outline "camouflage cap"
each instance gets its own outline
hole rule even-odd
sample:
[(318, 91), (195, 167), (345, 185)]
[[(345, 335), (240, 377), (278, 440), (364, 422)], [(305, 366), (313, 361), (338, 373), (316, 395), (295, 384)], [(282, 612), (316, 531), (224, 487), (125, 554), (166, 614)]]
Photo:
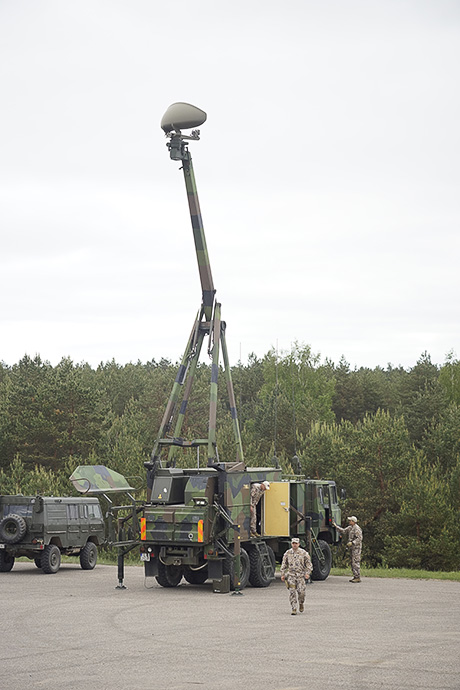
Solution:
[(300, 544), (300, 539), (298, 538), (293, 537), (291, 540), (291, 543), (296, 543)]
[(352, 521), (356, 523), (358, 522), (357, 517), (355, 516), (351, 516), (347, 518), (347, 520)]

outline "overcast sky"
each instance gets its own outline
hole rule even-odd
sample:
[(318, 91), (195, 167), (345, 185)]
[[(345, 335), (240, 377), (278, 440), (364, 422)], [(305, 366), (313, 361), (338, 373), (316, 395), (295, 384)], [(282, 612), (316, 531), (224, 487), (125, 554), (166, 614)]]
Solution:
[(451, 350), (460, 355), (460, 91), (460, 3), (456, 0), (205, 0), (164, 2), (143, 0), (0, 0), (0, 296), (0, 359), (11, 366), (27, 353), (57, 363), (66, 356), (95, 365), (113, 358), (119, 363), (180, 358), (202, 298), (182, 171), (169, 157), (159, 123), (167, 107), (178, 100), (191, 103), (208, 112), (199, 142), (190, 144), (217, 296), (222, 305), (231, 364), (253, 352), (261, 357), (272, 347), (288, 352), (294, 341), (311, 345), (314, 352), (337, 363), (342, 355), (353, 366), (414, 366), (424, 350), (440, 365)]

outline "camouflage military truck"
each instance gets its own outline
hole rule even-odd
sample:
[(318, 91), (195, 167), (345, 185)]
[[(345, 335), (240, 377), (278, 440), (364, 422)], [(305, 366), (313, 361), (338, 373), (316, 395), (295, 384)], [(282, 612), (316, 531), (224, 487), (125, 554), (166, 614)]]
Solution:
[[(312, 580), (325, 580), (331, 569), (331, 546), (339, 543), (339, 534), (332, 523), (340, 524), (341, 516), (335, 482), (282, 476), (281, 470), (274, 468), (250, 468), (241, 463), (218, 463), (212, 467), (185, 469), (170, 467), (156, 467), (149, 502), (136, 502), (127, 490), (131, 488), (121, 476), (101, 466), (79, 467), (70, 478), (76, 489), (86, 493), (105, 493), (126, 490), (133, 503), (119, 506), (111, 504), (108, 509), (109, 529), (109, 542), (125, 553), (139, 546), (146, 577), (155, 577), (163, 587), (176, 587), (183, 579), (192, 584), (202, 584), (211, 578), (217, 588), (220, 582), (228, 582), (228, 589), (243, 589), (249, 583), (255, 587), (268, 587), (274, 578), (276, 562), (280, 562), (293, 536), (299, 537), (312, 556), (313, 567)], [(250, 526), (251, 512), (251, 483), (270, 481), (270, 489), (264, 493), (256, 508), (258, 537), (251, 536)]]
[[(338, 543), (338, 533), (331, 522), (341, 523), (335, 482), (306, 479), (301, 476), (284, 477), (277, 467), (250, 468), (245, 464), (226, 341), (226, 323), (221, 318), (221, 304), (217, 302), (188, 141), (199, 141), (199, 126), (207, 120), (206, 112), (185, 103), (175, 103), (168, 108), (161, 121), (171, 160), (180, 164), (186, 189), (202, 292), (202, 299), (165, 410), (149, 461), (144, 463), (147, 470), (147, 499), (143, 504), (133, 500), (129, 506), (111, 506), (108, 513), (109, 539), (119, 550), (119, 587), (123, 586), (123, 557), (131, 550), (139, 546), (147, 577), (155, 577), (163, 587), (176, 587), (184, 577), (189, 583), (200, 584), (211, 578), (216, 591), (223, 591), (227, 582), (236, 589), (242, 589), (248, 582), (257, 587), (268, 587), (274, 576), (276, 560), (280, 561), (293, 536), (297, 536), (312, 554), (314, 579), (326, 579), (331, 568), (331, 545)], [(206, 438), (185, 439), (182, 435), (198, 361), (206, 337), (208, 341), (207, 352), (211, 359), (209, 409)], [(218, 387), (221, 365), (225, 377), (234, 441), (226, 457), (235, 457), (235, 462), (221, 462), (219, 455), (216, 432)], [(257, 505), (259, 527), (255, 537), (250, 532), (251, 499), (251, 483), (266, 480), (272, 483)], [(80, 468), (71, 479), (81, 492), (102, 491), (101, 475), (91, 478), (91, 468)], [(207, 460), (205, 466), (188, 469), (191, 453)], [(221, 141), (213, 149), (222, 153)], [(189, 135), (183, 134), (182, 129), (193, 129)], [(108, 490), (114, 482), (106, 481)], [(165, 289), (165, 301), (170, 296)]]
[[(283, 479), (280, 471), (273, 468), (246, 468), (240, 463), (226, 463), (213, 468), (185, 470), (174, 468), (159, 468), (154, 479), (150, 505), (145, 505), (139, 521), (140, 550), (147, 577), (155, 576), (160, 585), (167, 587), (177, 586), (183, 577), (191, 584), (201, 584), (209, 578), (219, 582), (224, 575), (229, 575), (230, 588), (243, 588), (249, 583), (256, 588), (269, 586), (274, 577), (276, 561), (281, 562), (284, 553), (290, 546), (290, 539), (295, 535), (311, 553), (313, 565), (312, 579), (325, 580), (331, 569), (331, 545), (338, 543), (339, 536), (331, 522), (341, 523), (335, 482), (304, 479)], [(250, 531), (250, 491), (252, 482), (270, 481), (270, 489), (264, 493), (257, 507), (258, 537), (252, 537)], [(239, 550), (240, 576), (235, 573), (235, 556)]]
[(79, 556), (81, 568), (85, 570), (93, 569), (97, 561), (97, 547), (103, 544), (105, 539), (105, 527), (101, 509), (97, 498), (91, 497), (84, 498), (48, 497), (39, 496), (31, 497), (17, 496), (0, 496), (0, 572), (10, 572), (17, 557), (25, 556), (34, 561), (36, 566), (48, 574), (56, 573), (60, 568), (62, 554)]

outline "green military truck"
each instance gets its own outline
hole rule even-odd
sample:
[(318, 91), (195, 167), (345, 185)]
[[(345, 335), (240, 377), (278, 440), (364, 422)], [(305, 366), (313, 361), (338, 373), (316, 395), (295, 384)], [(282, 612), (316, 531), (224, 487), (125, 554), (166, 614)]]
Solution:
[(48, 574), (57, 573), (61, 563), (61, 554), (79, 556), (81, 568), (85, 570), (93, 569), (97, 561), (97, 547), (105, 542), (105, 527), (102, 512), (97, 498), (91, 497), (78, 498), (11, 495), (2, 495), (0, 499), (0, 572), (9, 572), (12, 568), (16, 558), (25, 556), (34, 561), (36, 566)]
[[(139, 548), (147, 579), (154, 577), (162, 587), (175, 587), (184, 579), (191, 584), (199, 585), (212, 578), (215, 590), (244, 588), (248, 583), (255, 587), (268, 587), (274, 578), (276, 562), (280, 562), (293, 536), (299, 537), (303, 546), (311, 553), (313, 565), (312, 580), (324, 580), (329, 576), (332, 560), (331, 547), (339, 542), (339, 534), (332, 523), (342, 523), (335, 482), (282, 476), (281, 470), (274, 468), (250, 468), (241, 463), (218, 463), (211, 467), (185, 469), (174, 467), (155, 467), (149, 502), (137, 502), (128, 491), (130, 487), (121, 475), (99, 466), (78, 467), (70, 478), (75, 488), (83, 493), (106, 494), (116, 491), (126, 491), (132, 503), (118, 506), (109, 501), (108, 515), (109, 543), (117, 547), (122, 557), (134, 548)], [(251, 510), (251, 483), (270, 481), (270, 489), (264, 493), (256, 508), (258, 537), (251, 536), (250, 526)], [(119, 561), (119, 579), (122, 585), (123, 567)]]
[[(243, 588), (249, 583), (256, 588), (269, 586), (274, 577), (276, 561), (281, 562), (284, 553), (290, 546), (290, 539), (295, 535), (311, 553), (313, 565), (312, 580), (325, 580), (331, 570), (331, 546), (338, 543), (339, 535), (332, 523), (341, 521), (335, 482), (296, 478), (283, 479), (281, 471), (274, 468), (247, 468), (240, 463), (223, 463), (217, 467), (202, 469), (159, 468), (152, 487), (151, 504), (144, 506), (139, 522), (140, 552), (145, 565), (145, 576), (156, 578), (160, 585), (170, 587), (177, 586), (184, 577), (188, 583), (199, 584), (210, 578), (219, 583), (228, 574), (230, 588)], [(250, 531), (250, 492), (252, 482), (270, 481), (270, 489), (264, 493), (257, 507), (258, 537), (252, 537)], [(239, 578), (235, 572), (235, 556), (239, 553), (240, 565)]]

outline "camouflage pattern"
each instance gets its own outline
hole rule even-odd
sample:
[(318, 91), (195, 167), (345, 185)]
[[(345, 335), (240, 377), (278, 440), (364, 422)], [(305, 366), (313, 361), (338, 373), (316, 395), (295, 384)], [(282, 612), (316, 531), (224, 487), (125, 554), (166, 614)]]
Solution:
[[(232, 381), (225, 340), (225, 325), (221, 320), (221, 305), (215, 301), (215, 290), (212, 275), (191, 156), (188, 147), (188, 139), (199, 140), (199, 134), (196, 130), (191, 136), (182, 135), (170, 120), (170, 116), (180, 113), (182, 122), (194, 122), (194, 113), (200, 113), (200, 120), (204, 122), (207, 116), (204, 112), (188, 104), (174, 104), (165, 113), (162, 127), (169, 137), (168, 148), (172, 160), (181, 162), (190, 214), (202, 292), (201, 308), (195, 321), (180, 365), (152, 451), (150, 462), (145, 463), (147, 471), (147, 498), (149, 502), (157, 469), (162, 466), (161, 456), (164, 448), (168, 448), (167, 467), (175, 467), (177, 454), (179, 447), (194, 447), (207, 444), (207, 463), (210, 468), (219, 461), (216, 444), (216, 427), (218, 388), (219, 358), (221, 345), (236, 449), (236, 462), (243, 462), (243, 454), (240, 429), (238, 422)], [(199, 356), (205, 335), (209, 335), (208, 354), (212, 357), (210, 391), (208, 439), (187, 441), (180, 437)], [(176, 419), (173, 438), (169, 436), (175, 417)], [(178, 409), (179, 397), (183, 389), (182, 405)]]
[(188, 150), (185, 150), (183, 158), (183, 171), (194, 238), (195, 247), (202, 290), (202, 300), (204, 311), (204, 316), (207, 321), (211, 321), (215, 292), (210, 263), (205, 236), (197, 189), (191, 156)]
[[(199, 330), (199, 320), (197, 316), (187, 348), (183, 361), (189, 364), (185, 381), (182, 403), (179, 409), (173, 435), (175, 439), (179, 439), (181, 436), (182, 427), (185, 417), (192, 388), (205, 334), (204, 332)], [(175, 458), (178, 447), (173, 445), (169, 450), (167, 465), (169, 467), (175, 467)], [(182, 379), (177, 385), (177, 392), (179, 392), (183, 382)], [(174, 408), (167, 413), (171, 416), (168, 418), (172, 421)], [(160, 434), (164, 435), (165, 431), (160, 429)], [(157, 449), (155, 447), (153, 455), (154, 457)], [(184, 374), (187, 369), (183, 369)]]
[(69, 479), (73, 484), (75, 489), (81, 493), (86, 494), (97, 494), (119, 492), (130, 491), (135, 490), (129, 484), (124, 476), (101, 465), (93, 465), (89, 466), (78, 466)]
[[(115, 537), (111, 543), (122, 548), (141, 545), (141, 556), (145, 563), (146, 577), (158, 576), (160, 584), (165, 581), (160, 568), (166, 565), (175, 568), (201, 568), (203, 563), (214, 564), (211, 577), (219, 579), (215, 565), (227, 563), (229, 550), (237, 553), (237, 545), (246, 552), (245, 557), (254, 551), (254, 540), (251, 535), (251, 487), (255, 501), (261, 496), (260, 484), (267, 479), (270, 483), (283, 481), (281, 470), (274, 468), (248, 468), (242, 463), (220, 463), (215, 467), (189, 468), (157, 468), (152, 486), (150, 502), (138, 508), (134, 505), (132, 524), (134, 537), (131, 542)], [(318, 539), (334, 544), (335, 529), (328, 527), (324, 516), (321, 523), (310, 521), (311, 509), (318, 510), (316, 499), (309, 505), (308, 494), (312, 495), (312, 485), (317, 480), (298, 480), (286, 482), (291, 488), (295, 506), (299, 506), (306, 512), (299, 518), (297, 508), (291, 505), (291, 536), (302, 535), (300, 521), (312, 523), (313, 547)], [(288, 538), (270, 536), (268, 543), (277, 559), (281, 559), (289, 545)], [(303, 582), (291, 582), (302, 597)], [(332, 514), (340, 519), (340, 508), (332, 504)], [(256, 568), (258, 562), (252, 553), (250, 568)], [(116, 509), (112, 509), (113, 517), (108, 521), (116, 524)], [(266, 586), (255, 571), (256, 580), (263, 583), (254, 586)], [(333, 485), (328, 482), (319, 482), (320, 487)], [(139, 526), (135, 518), (139, 513)]]
[[(251, 474), (240, 470), (244, 465), (235, 463), (231, 471), (218, 473), (212, 468), (202, 469), (199, 474), (180, 469), (159, 469), (152, 488), (151, 499), (152, 505), (147, 507), (144, 512), (147, 522), (147, 540), (155, 541), (165, 539), (172, 542), (180, 535), (186, 535), (185, 541), (197, 541), (196, 532), (193, 526), (201, 518), (204, 522), (204, 538), (211, 541), (215, 535), (212, 531), (212, 526), (217, 529), (217, 512), (213, 507), (218, 491), (218, 479), (222, 481), (223, 500), (230, 523), (238, 525), (240, 540), (245, 541), (250, 538), (250, 514)], [(279, 470), (269, 470), (266, 474), (271, 482), (282, 476)], [(232, 544), (235, 537), (234, 530), (229, 524), (227, 531), (227, 541)], [(205, 500), (205, 505), (195, 508), (195, 503), (201, 499)], [(180, 526), (183, 520), (190, 528)], [(188, 510), (183, 512), (183, 507)]]
[[(173, 385), (152, 452), (150, 463), (146, 464), (148, 470), (147, 481), (147, 500), (150, 501), (150, 493), (154, 479), (156, 467), (160, 464), (160, 456), (162, 448), (167, 444), (165, 438), (171, 428), (180, 394), (185, 382), (191, 358), (194, 362), (193, 373), (195, 372), (197, 357), (197, 341), (198, 325), (196, 321), (193, 327)], [(181, 445), (180, 431), (185, 414), (193, 377), (191, 378), (186, 387), (187, 398), (183, 403), (178, 419), (176, 432), (172, 443), (168, 443), (170, 451), (171, 460), (175, 450), (175, 444)], [(201, 345), (204, 335), (203, 335), (199, 342), (201, 350)]]
[(351, 554), (351, 567), (354, 578), (360, 578), (360, 565), (362, 545), (362, 529), (355, 523), (343, 528), (337, 525), (336, 529), (341, 533), (345, 535), (347, 542), (351, 544), (350, 550)]
[(215, 306), (214, 317), (212, 325), (212, 332), (210, 335), (210, 342), (209, 353), (212, 354), (210, 393), (209, 421), (208, 430), (208, 466), (212, 466), (216, 459), (216, 423), (217, 411), (218, 389), (218, 380), (220, 345), (221, 319), (221, 304), (216, 302)]
[(281, 566), (281, 575), (285, 577), (289, 593), (289, 599), (291, 607), (294, 611), (297, 607), (297, 599), (300, 606), (304, 604), (307, 579), (308, 579), (313, 569), (311, 558), (307, 551), (300, 547), (295, 550), (292, 548), (286, 551), (284, 554)]
[(225, 376), (230, 407), (230, 411), (233, 427), (236, 452), (236, 462), (244, 462), (244, 457), (241, 437), (233, 386), (232, 379), (225, 334), (226, 330), (226, 323), (222, 321), (221, 324), (221, 342)]

